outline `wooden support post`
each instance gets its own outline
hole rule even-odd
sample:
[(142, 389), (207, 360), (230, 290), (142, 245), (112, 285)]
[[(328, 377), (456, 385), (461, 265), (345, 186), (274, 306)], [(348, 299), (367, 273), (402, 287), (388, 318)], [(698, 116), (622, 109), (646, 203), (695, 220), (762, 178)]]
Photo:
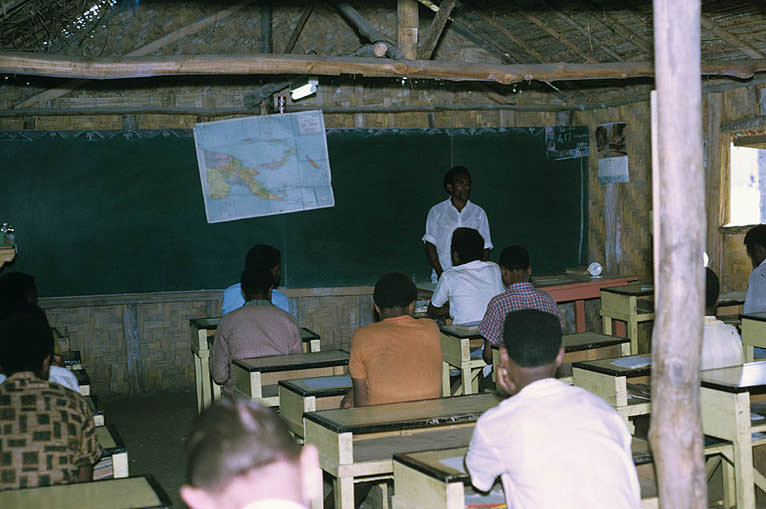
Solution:
[(418, 30), (419, 24), (418, 5), (417, 0), (398, 0), (397, 5), (398, 33), (398, 47), (402, 50), (404, 59), (413, 60), (417, 59)]
[(419, 48), (417, 58), (420, 60), (430, 60), (434, 50), (449, 19), (452, 10), (455, 6), (457, 0), (444, 0), (439, 7), (433, 20)]
[(661, 233), (655, 242), (660, 241), (660, 279), (663, 284), (656, 291), (657, 314), (653, 335), (651, 443), (658, 477), (659, 499), (662, 508), (706, 508), (705, 471), (703, 457), (703, 437), (700, 414), (700, 359), (704, 305), (704, 271), (702, 261), (705, 235), (704, 180), (702, 149), (700, 57), (700, 0), (654, 0), (654, 22), (656, 81), (657, 90), (659, 182), (654, 183), (660, 190)]

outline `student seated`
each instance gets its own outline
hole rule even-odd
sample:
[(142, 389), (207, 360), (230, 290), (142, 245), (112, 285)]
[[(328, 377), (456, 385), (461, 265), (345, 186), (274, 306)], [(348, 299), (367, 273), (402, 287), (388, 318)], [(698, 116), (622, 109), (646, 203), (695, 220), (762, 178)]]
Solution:
[(291, 437), (283, 421), (272, 411), (251, 400), (225, 398), (215, 402), (196, 422), (186, 446), (188, 455), (187, 482), (179, 491), (184, 502), (192, 509), (244, 508), (249, 509), (308, 509), (311, 500), (322, 494), (322, 476), (316, 448), (312, 445), (299, 446)]
[(48, 368), (53, 349), (53, 336), (43, 313), (36, 311), (6, 317), (0, 320), (0, 357), (7, 379), (0, 388), (0, 490), (6, 489), (53, 485), (92, 480), (93, 464), (100, 459), (103, 450), (96, 440), (93, 416), (85, 399), (74, 391), (48, 381)]
[(429, 316), (434, 317), (448, 314), (442, 307), (449, 303), (449, 314), (456, 325), (480, 321), (490, 300), (504, 290), (500, 269), (494, 262), (481, 260), (484, 253), (484, 240), (477, 230), (469, 228), (458, 228), (453, 232), (451, 248), (453, 266), (443, 272), (431, 298), (428, 310)]
[[(280, 251), (273, 247), (268, 245), (256, 245), (248, 251), (245, 261), (245, 272), (250, 268), (256, 269), (263, 268), (270, 270), (273, 276), (273, 282), (274, 286), (271, 297), (271, 302), (276, 306), (286, 312), (289, 312), (288, 299), (286, 295), (278, 290), (281, 277), (281, 256)], [(242, 289), (241, 281), (226, 288), (223, 293), (222, 310), (222, 315), (225, 315), (241, 307), (246, 303)]]
[(746, 314), (766, 311), (766, 223), (752, 227), (746, 234), (744, 240), (748, 257), (750, 258), (753, 268), (748, 280), (748, 285), (744, 305), (744, 313)]
[(482, 491), (488, 491), (500, 475), (509, 509), (605, 508), (614, 509), (641, 508), (640, 488), (631, 452), (631, 438), (626, 423), (620, 415), (601, 398), (581, 388), (575, 387), (553, 378), (563, 359), (562, 335), (559, 320), (550, 313), (534, 310), (523, 310), (509, 313), (506, 318), (503, 332), (504, 344), (500, 349), (501, 362), (497, 370), (497, 381), (511, 397), (484, 413), (476, 424), (465, 461), (473, 486)]
[(374, 307), (382, 321), (360, 328), (353, 336), (350, 356), (349, 369), (354, 387), (344, 400), (343, 406), (362, 406), (437, 398), (441, 397), (441, 383), (442, 355), (439, 329), (434, 321), (427, 319), (416, 319), (412, 317), (417, 291), (410, 277), (402, 273), (394, 272), (383, 275), (374, 287)]
[(701, 362), (701, 369), (712, 369), (744, 364), (743, 346), (741, 338), (735, 327), (724, 323), (716, 318), (715, 312), (719, 294), (719, 279), (713, 270), (706, 268), (706, 305), (704, 323)]
[(487, 364), (492, 364), (492, 357), (491, 344), (500, 344), (502, 340), (503, 327), (506, 315), (510, 312), (526, 309), (535, 309), (553, 314), (560, 317), (558, 308), (555, 301), (551, 295), (534, 287), (528, 280), (532, 270), (528, 251), (522, 246), (507, 246), (500, 255), (500, 267), (503, 283), (508, 287), (504, 292), (492, 298), (487, 307), (479, 326), (478, 332), (484, 339), (483, 358)]
[(269, 269), (251, 269), (243, 272), (241, 284), (247, 300), (244, 306), (224, 316), (220, 321), (212, 351), (212, 361), (211, 368), (212, 376), (216, 383), (224, 385), (224, 390), (230, 393), (233, 388), (230, 371), (232, 361), (238, 359), (302, 353), (302, 344), (298, 327), (295, 318), (272, 304), (270, 298), (274, 286), (273, 275)]

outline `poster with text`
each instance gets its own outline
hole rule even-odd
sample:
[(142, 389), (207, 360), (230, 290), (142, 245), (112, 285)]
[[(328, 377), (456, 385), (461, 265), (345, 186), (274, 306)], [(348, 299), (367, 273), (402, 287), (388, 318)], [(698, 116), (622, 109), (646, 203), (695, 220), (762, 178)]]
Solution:
[(629, 171), (626, 140), (626, 130), (627, 124), (623, 122), (600, 124), (596, 129), (596, 138), (598, 158), (598, 172), (599, 182), (603, 184), (629, 182)]

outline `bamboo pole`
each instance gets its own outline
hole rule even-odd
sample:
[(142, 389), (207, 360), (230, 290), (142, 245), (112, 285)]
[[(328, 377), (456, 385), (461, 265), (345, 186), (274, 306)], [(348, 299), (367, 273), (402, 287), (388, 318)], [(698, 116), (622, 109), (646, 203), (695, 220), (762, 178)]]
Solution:
[[(298, 55), (224, 55), (128, 57), (116, 58), (88, 58), (17, 52), (0, 52), (0, 73), (45, 76), (57, 78), (103, 79), (118, 79), (160, 76), (205, 75), (264, 75), (297, 74), (338, 76), (348, 74), (370, 77), (405, 77), (417, 79), (440, 79), (454, 81), (482, 81), (509, 84), (524, 81), (572, 81), (598, 79), (623, 79), (654, 76), (654, 68), (650, 62), (617, 62), (590, 64), (557, 63), (516, 65), (480, 64), (440, 61), (408, 61), (368, 58)], [(703, 63), (701, 71), (703, 75), (748, 79), (760, 72), (766, 72), (766, 59), (755, 60), (711, 62)]]
[(658, 477), (659, 499), (662, 508), (706, 508), (706, 492), (699, 390), (702, 329), (704, 310), (704, 270), (702, 261), (705, 242), (704, 179), (702, 148), (700, 58), (700, 0), (653, 0), (658, 123), (659, 182), (653, 184), (659, 187), (660, 214), (662, 227), (654, 242), (659, 241), (659, 280), (662, 284), (655, 291), (656, 318), (652, 340), (652, 408), (650, 438)]

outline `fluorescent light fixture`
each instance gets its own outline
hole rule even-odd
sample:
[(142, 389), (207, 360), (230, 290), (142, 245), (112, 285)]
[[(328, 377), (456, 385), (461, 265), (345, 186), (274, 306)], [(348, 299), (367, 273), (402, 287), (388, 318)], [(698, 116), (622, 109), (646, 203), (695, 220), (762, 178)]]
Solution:
[(298, 100), (316, 93), (318, 82), (318, 78), (308, 78), (308, 79), (291, 84), (290, 89), (291, 99), (294, 101)]

